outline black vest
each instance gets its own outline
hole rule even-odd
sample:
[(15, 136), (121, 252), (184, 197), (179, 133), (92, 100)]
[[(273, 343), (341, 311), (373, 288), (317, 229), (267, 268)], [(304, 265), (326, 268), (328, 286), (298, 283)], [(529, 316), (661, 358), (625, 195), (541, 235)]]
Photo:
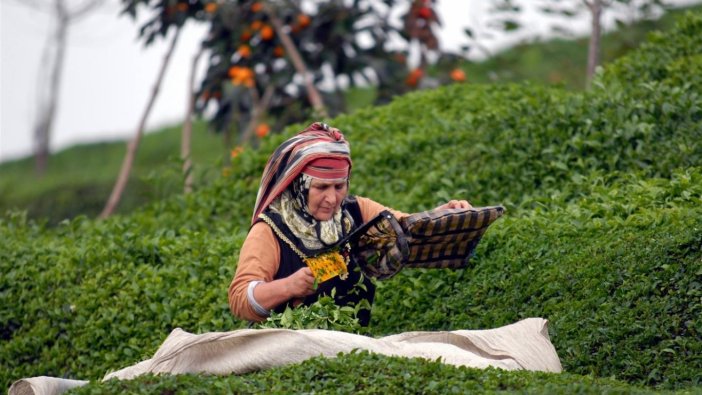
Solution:
[[(302, 304), (308, 306), (314, 303), (322, 296), (332, 294), (332, 289), (336, 289), (334, 296), (335, 303), (340, 306), (354, 305), (365, 298), (372, 305), (375, 292), (375, 287), (369, 278), (362, 275), (360, 270), (355, 262), (351, 260), (348, 265), (348, 276), (344, 281), (337, 276), (318, 285), (317, 291), (303, 300)], [(306, 266), (301, 257), (296, 254), (290, 246), (276, 235), (280, 248), (280, 265), (274, 279), (286, 278), (298, 270)], [(279, 215), (267, 209), (264, 213), (295, 246), (307, 256), (313, 256), (319, 252), (307, 249), (304, 245), (290, 230)], [(342, 210), (346, 210), (353, 219), (353, 224), (349, 230), (344, 229), (344, 236), (363, 224), (363, 221), (358, 203), (354, 197), (348, 196), (342, 205)], [(363, 309), (358, 312), (359, 323), (363, 326), (367, 326), (370, 321), (370, 310)], [(282, 313), (288, 306), (292, 306), (292, 299), (274, 308), (275, 312)], [(359, 281), (366, 287), (355, 286)]]

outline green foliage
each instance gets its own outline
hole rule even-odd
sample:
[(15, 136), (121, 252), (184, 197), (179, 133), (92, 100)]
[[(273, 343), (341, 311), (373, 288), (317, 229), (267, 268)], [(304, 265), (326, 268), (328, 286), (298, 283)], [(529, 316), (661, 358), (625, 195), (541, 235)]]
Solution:
[[(125, 151), (125, 143), (115, 142), (74, 147), (52, 155), (46, 176), (39, 179), (34, 176), (34, 163), (29, 159), (0, 164), (0, 214), (10, 209), (27, 210), (30, 218), (46, 220), (52, 225), (82, 214), (93, 218), (100, 213), (111, 190)], [(565, 83), (565, 87), (577, 89), (582, 86), (586, 53), (584, 40), (536, 43), (516, 47), (492, 57), (484, 62), (464, 65), (470, 83), (534, 81), (542, 84)], [(118, 213), (127, 213), (159, 198), (178, 193), (183, 189), (179, 161), (175, 159), (180, 145), (180, 129), (170, 128), (145, 136), (139, 149), (130, 181), (118, 209)], [(675, 17), (680, 15), (679, 10), (665, 14), (660, 20), (639, 22), (622, 30), (606, 35), (603, 39), (603, 61), (607, 63), (635, 47), (645, 38), (645, 34), (655, 28), (669, 29)], [(195, 163), (196, 187), (201, 187), (220, 171), (210, 166), (221, 159), (227, 159), (220, 137), (207, 133), (204, 123), (196, 123), (193, 138), (193, 158)], [(355, 87), (346, 91), (345, 101), (350, 111), (370, 106), (379, 94), (375, 89)], [(426, 71), (433, 77), (447, 76), (456, 63), (449, 63), (446, 68)], [(685, 75), (683, 70), (675, 75)], [(164, 166), (164, 158), (170, 159)]]
[[(473, 83), (508, 83), (530, 81), (551, 85), (561, 85), (573, 90), (582, 90), (585, 86), (589, 37), (582, 37), (574, 40), (562, 39), (554, 39), (542, 42), (529, 42), (518, 45), (503, 53), (489, 54), (484, 48), (481, 53), (490, 55), (485, 61), (460, 65), (467, 75), (467, 80)], [(601, 40), (601, 65), (608, 67), (609, 63), (621, 57), (639, 46), (651, 31), (662, 30), (666, 31), (674, 25), (675, 20), (687, 10), (683, 9), (669, 9), (660, 19), (644, 19), (629, 24), (617, 23), (617, 30), (604, 33)], [(474, 49), (483, 49), (478, 45), (470, 45), (470, 54), (475, 53)], [(700, 11), (700, 6), (690, 6), (690, 9)], [(559, 28), (559, 32), (568, 31), (568, 28)], [(508, 13), (514, 12), (510, 7)], [(478, 43), (480, 39), (472, 40)]]
[[(687, 15), (673, 32), (625, 58), (601, 76), (592, 92), (576, 93), (530, 85), (456, 86), (400, 97), (387, 107), (364, 110), (329, 122), (343, 130), (353, 145), (353, 191), (407, 212), (430, 208), (450, 197), (467, 197), (476, 205), (505, 204), (509, 213), (488, 230), (466, 270), (406, 270), (387, 282), (379, 282), (370, 330), (372, 336), (411, 330), (481, 329), (509, 323), (524, 317), (541, 316), (550, 320), (550, 335), (568, 374), (555, 375), (452, 368), (432, 362), (381, 357), (361, 353), (341, 356), (335, 360), (315, 359), (301, 364), (239, 377), (144, 377), (132, 382), (94, 383), (80, 391), (96, 392), (344, 392), (385, 392), (389, 388), (404, 392), (645, 392), (653, 388), (699, 391), (702, 366), (702, 150), (702, 75), (700, 71), (702, 44), (702, 15)], [(50, 228), (14, 212), (0, 219), (0, 362), (0, 381), (7, 386), (15, 379), (39, 374), (97, 380), (107, 372), (147, 358), (175, 326), (193, 332), (239, 329), (248, 324), (231, 318), (225, 296), (249, 222), (261, 170), (274, 147), (302, 126), (292, 125), (284, 135), (266, 139), (258, 150), (246, 150), (233, 161), (231, 174), (190, 195), (161, 200), (131, 215), (96, 222), (81, 217)], [(311, 310), (294, 315), (333, 314), (335, 310)], [(654, 71), (642, 72), (648, 61)]]
[[(2, 251), (3, 270), (5, 274), (1, 280), (2, 306), (3, 359), (15, 360), (6, 373), (15, 377), (28, 374), (33, 360), (47, 360), (42, 369), (55, 376), (67, 374), (101, 377), (114, 362), (137, 361), (154, 352), (162, 340), (162, 335), (177, 326), (195, 332), (229, 329), (233, 325), (226, 300), (221, 297), (231, 278), (235, 260), (233, 246), (241, 244), (243, 233), (210, 237), (187, 227), (154, 229), (149, 218), (138, 218), (95, 224), (81, 218), (63, 224), (51, 232), (34, 224), (22, 223), (22, 217), (3, 222), (1, 237), (9, 242)], [(100, 365), (90, 361), (103, 360)]]
[(157, 394), (186, 392), (199, 394), (222, 393), (240, 394), (257, 393), (288, 394), (293, 393), (358, 394), (402, 394), (407, 393), (440, 394), (490, 393), (503, 392), (565, 394), (645, 394), (653, 391), (610, 379), (601, 379), (590, 376), (578, 376), (566, 373), (554, 374), (527, 372), (507, 372), (492, 368), (483, 370), (446, 366), (437, 361), (382, 356), (365, 352), (356, 352), (348, 354), (340, 354), (336, 359), (314, 358), (300, 364), (239, 376), (219, 377), (196, 375), (160, 376), (147, 376), (128, 381), (111, 380), (101, 384), (93, 383), (72, 392), (76, 394), (119, 394), (123, 393), (146, 394)]
[(682, 85), (687, 82), (693, 83), (697, 78), (693, 78), (689, 81), (680, 74), (680, 67), (687, 68), (689, 73), (699, 70), (699, 39), (694, 36), (700, 27), (699, 18), (683, 18), (681, 22), (676, 25), (676, 31), (678, 37), (674, 46), (667, 46), (668, 39), (664, 34), (658, 33), (652, 34), (647, 42), (633, 56), (615, 62), (612, 66), (608, 68), (602, 79), (603, 84), (613, 84), (617, 83), (628, 86), (639, 83), (650, 81), (657, 81), (674, 85)]
[[(210, 120), (214, 130), (221, 132), (237, 130), (245, 141), (250, 139), (250, 125), (262, 122), (266, 117), (275, 119), (278, 127), (302, 120), (313, 111), (319, 111), (304, 79), (298, 78), (303, 63), (312, 84), (318, 89), (326, 83), (324, 104), (328, 113), (337, 114), (347, 109), (343, 93), (347, 86), (359, 84), (378, 86), (378, 99), (386, 100), (405, 91), (404, 78), (408, 71), (405, 62), (410, 39), (432, 37), (436, 43), (428, 48), (440, 51), (431, 28), (437, 24), (436, 18), (422, 17), (401, 29), (391, 16), (405, 5), (394, 0), (371, 2), (316, 1), (305, 6), (298, 2), (275, 2), (251, 0), (220, 1), (208, 0), (180, 0), (151, 2), (147, 0), (123, 0), (123, 12), (135, 18), (145, 8), (149, 19), (140, 27), (140, 35), (148, 46), (157, 37), (165, 37), (171, 28), (180, 29), (188, 20), (207, 25), (208, 33), (201, 46), (210, 53), (206, 75), (199, 83), (196, 104), (197, 111), (202, 114), (207, 107), (217, 109)], [(404, 49), (390, 49), (386, 44), (390, 37)], [(421, 6), (433, 16), (431, 4)], [(425, 34), (418, 34), (417, 28)]]
[[(535, 43), (527, 43), (519, 45), (501, 53), (493, 54), (486, 60), (460, 66), (465, 70), (469, 83), (509, 83), (529, 81), (550, 85), (562, 85), (571, 90), (582, 90), (585, 84), (588, 44), (588, 37), (574, 40), (558, 39)], [(639, 21), (603, 35), (601, 42), (601, 55), (602, 63), (607, 69), (611, 62), (625, 55), (645, 41), (647, 35), (656, 30), (668, 31), (684, 11), (671, 10), (659, 19)]]
[[(495, 224), (481, 245), (471, 270), (446, 273), (427, 271), (420, 273), (403, 272), (398, 278), (384, 284), (375, 307), (375, 330), (387, 333), (428, 327), (446, 329), (485, 328), (533, 316), (543, 316), (550, 320), (552, 340), (567, 371), (648, 384), (679, 382), (699, 383), (699, 361), (695, 362), (702, 348), (699, 338), (702, 327), (702, 265), (702, 209), (702, 171), (697, 169), (675, 174), (672, 179), (645, 179), (637, 175), (605, 185), (602, 175), (585, 180), (592, 188), (581, 198), (566, 204), (555, 204), (502, 220)], [(394, 320), (383, 320), (390, 314)]]
[(358, 308), (365, 307), (369, 307), (367, 301), (365, 305), (358, 304), (356, 308), (349, 306), (340, 307), (334, 303), (333, 297), (328, 296), (324, 296), (308, 307), (304, 306), (293, 309), (289, 307), (285, 309), (282, 313), (273, 313), (264, 321), (256, 325), (257, 328), (275, 328), (298, 329), (324, 329), (360, 333), (362, 329), (356, 316)]

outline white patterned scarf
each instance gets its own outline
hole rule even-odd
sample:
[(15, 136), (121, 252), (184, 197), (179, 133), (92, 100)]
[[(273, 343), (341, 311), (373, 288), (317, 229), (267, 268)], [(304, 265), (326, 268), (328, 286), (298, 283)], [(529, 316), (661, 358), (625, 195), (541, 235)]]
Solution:
[(337, 211), (332, 218), (326, 221), (318, 221), (309, 213), (307, 205), (307, 197), (313, 177), (302, 173), (296, 181), (270, 204), (269, 208), (274, 212), (280, 215), (285, 223), (291, 231), (303, 244), (308, 250), (319, 250), (334, 244), (342, 238), (343, 232), (342, 222), (343, 210)]

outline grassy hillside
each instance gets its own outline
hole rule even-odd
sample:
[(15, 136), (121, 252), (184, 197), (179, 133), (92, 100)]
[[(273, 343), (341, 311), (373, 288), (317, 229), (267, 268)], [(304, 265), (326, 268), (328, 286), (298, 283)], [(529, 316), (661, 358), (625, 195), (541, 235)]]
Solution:
[[(579, 38), (574, 40), (560, 39), (536, 43), (527, 43), (516, 46), (507, 51), (499, 53), (482, 62), (469, 64), (464, 67), (469, 80), (476, 83), (508, 83), (526, 81), (532, 81), (544, 84), (561, 84), (569, 89), (580, 90), (585, 87), (585, 72), (587, 60), (588, 38)], [(657, 20), (639, 21), (619, 30), (603, 35), (601, 58), (604, 65), (608, 64), (635, 49), (642, 43), (649, 32), (667, 30), (673, 26), (675, 20), (687, 10), (680, 9), (670, 11)]]
[[(663, 390), (702, 391), (702, 172), (702, 14), (689, 14), (670, 33), (653, 35), (650, 42), (609, 66), (590, 92), (572, 92), (561, 88), (530, 85), (458, 85), (404, 96), (387, 105), (328, 120), (343, 130), (352, 145), (354, 163), (352, 191), (408, 212), (430, 208), (449, 197), (467, 196), (475, 205), (505, 204), (508, 214), (490, 228), (466, 270), (405, 270), (389, 281), (379, 283), (369, 335), (379, 335), (411, 330), (478, 329), (498, 326), (534, 315), (549, 319), (550, 335), (567, 373), (561, 375), (447, 367), (435, 362), (399, 359), (356, 353), (333, 360), (321, 359), (240, 377), (143, 377), (131, 382), (94, 383), (78, 391), (94, 393), (249, 392), (319, 392), (355, 393), (418, 392), (649, 393)], [(16, 214), (0, 219), (0, 340), (0, 382), (6, 385), (20, 377), (46, 375), (98, 380), (107, 372), (148, 358), (175, 326), (196, 333), (246, 327), (228, 313), (226, 294), (246, 232), (262, 167), (276, 145), (302, 127), (294, 124), (283, 133), (264, 142), (259, 150), (248, 150), (234, 160), (232, 173), (193, 194), (158, 201), (134, 213), (99, 222), (81, 217), (50, 228)]]
[[(80, 215), (95, 217), (101, 211), (113, 185), (126, 148), (123, 142), (80, 145), (52, 155), (48, 173), (42, 178), (35, 177), (32, 158), (0, 164), (0, 214), (12, 209), (27, 210), (29, 218), (45, 219), (51, 224)], [(470, 83), (504, 83), (530, 81), (543, 85), (562, 84), (569, 89), (582, 89), (585, 71), (587, 41), (582, 39), (573, 41), (557, 40), (547, 42), (521, 45), (499, 54), (484, 62), (463, 64)], [(180, 192), (182, 179), (179, 168), (180, 127), (171, 127), (146, 135), (138, 153), (130, 182), (118, 209), (119, 213), (127, 213), (145, 204)], [(671, 11), (658, 20), (640, 22), (629, 26), (624, 30), (605, 35), (603, 42), (603, 62), (608, 63), (639, 45), (650, 30), (668, 30), (681, 11)], [(205, 186), (219, 172), (214, 165), (227, 155), (220, 137), (206, 131), (205, 124), (196, 124), (193, 136), (193, 157), (196, 167), (196, 185)], [(366, 107), (373, 98), (373, 91), (355, 90), (348, 93), (347, 101), (353, 110)]]
[[(35, 174), (33, 158), (29, 158), (0, 164), (0, 213), (12, 209), (26, 210), (31, 218), (45, 219), (54, 224), (64, 219), (80, 215), (97, 216), (104, 206), (116, 179), (126, 150), (126, 143), (119, 141), (75, 146), (52, 155), (45, 175), (39, 179)], [(181, 132), (179, 127), (170, 127), (145, 135), (138, 151), (130, 180), (118, 212), (126, 213), (148, 202), (160, 199), (182, 191), (181, 163), (179, 157)], [(207, 132), (205, 123), (196, 123), (193, 132), (192, 155), (196, 174), (201, 183), (217, 175), (216, 164), (221, 162), (227, 155), (221, 137)]]

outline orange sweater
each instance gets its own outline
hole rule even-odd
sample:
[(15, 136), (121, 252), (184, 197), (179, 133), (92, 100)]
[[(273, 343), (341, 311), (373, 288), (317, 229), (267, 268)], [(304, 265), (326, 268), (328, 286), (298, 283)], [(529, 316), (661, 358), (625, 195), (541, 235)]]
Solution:
[[(280, 260), (280, 245), (270, 226), (262, 221), (258, 221), (250, 230), (240, 250), (239, 260), (235, 275), (229, 287), (228, 296), (230, 308), (233, 314), (242, 319), (259, 322), (267, 318), (258, 315), (250, 304), (247, 297), (247, 290), (249, 282), (259, 280), (267, 282), (272, 281), (279, 268)], [(383, 210), (390, 210), (398, 219), (407, 215), (407, 214), (391, 209), (369, 199), (356, 196), (364, 223), (372, 219)]]

